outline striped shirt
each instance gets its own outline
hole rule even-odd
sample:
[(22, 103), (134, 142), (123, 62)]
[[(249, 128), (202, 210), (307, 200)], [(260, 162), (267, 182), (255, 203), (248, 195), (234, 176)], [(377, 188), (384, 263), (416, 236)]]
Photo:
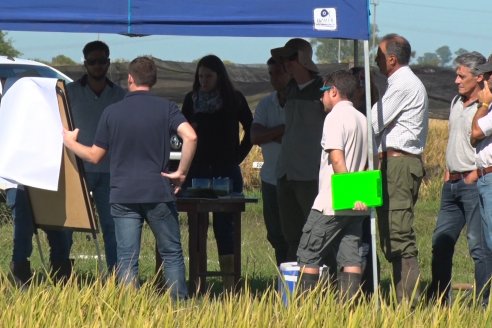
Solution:
[(402, 66), (388, 78), (388, 87), (382, 98), (372, 108), (372, 125), (378, 147), (378, 152), (386, 151), (389, 148), (397, 149), (414, 154), (421, 154), (425, 146), (428, 130), (428, 100), (426, 90), (419, 78), (414, 74), (408, 66)]

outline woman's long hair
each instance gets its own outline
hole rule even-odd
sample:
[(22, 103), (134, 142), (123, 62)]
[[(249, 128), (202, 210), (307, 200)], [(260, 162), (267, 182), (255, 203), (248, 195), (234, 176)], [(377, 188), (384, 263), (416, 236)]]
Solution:
[(199, 74), (198, 72), (200, 67), (205, 67), (213, 71), (217, 74), (217, 83), (216, 87), (220, 94), (224, 102), (225, 108), (228, 108), (233, 105), (235, 98), (235, 89), (228, 75), (226, 68), (224, 64), (220, 58), (214, 55), (207, 55), (200, 59), (196, 67), (195, 77), (193, 85), (193, 92), (195, 93), (200, 90)]

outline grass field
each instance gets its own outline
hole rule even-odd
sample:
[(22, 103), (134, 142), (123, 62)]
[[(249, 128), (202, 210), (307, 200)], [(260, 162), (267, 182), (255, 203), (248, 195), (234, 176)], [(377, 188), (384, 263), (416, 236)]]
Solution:
[[(72, 255), (75, 259), (76, 277), (64, 288), (52, 285), (42, 269), (36, 245), (31, 260), (38, 282), (25, 291), (15, 288), (7, 281), (6, 274), (10, 260), (12, 243), (12, 225), (7, 221), (0, 226), (0, 286), (0, 327), (160, 327), (337, 327), (492, 327), (492, 309), (481, 309), (467, 292), (455, 292), (456, 296), (452, 306), (443, 308), (421, 302), (416, 308), (411, 308), (408, 303), (396, 306), (389, 291), (390, 279), (390, 265), (381, 257), (381, 297), (363, 301), (359, 304), (340, 304), (334, 294), (327, 290), (317, 290), (309, 295), (298, 298), (286, 308), (275, 290), (278, 274), (273, 258), (273, 251), (266, 239), (260, 203), (247, 206), (247, 211), (243, 216), (242, 247), (242, 273), (245, 285), (237, 295), (220, 295), (221, 285), (220, 279), (210, 280), (211, 292), (203, 297), (196, 297), (181, 303), (172, 303), (167, 295), (156, 293), (152, 283), (154, 276), (154, 241), (149, 229), (145, 226), (140, 263), (140, 275), (144, 285), (139, 291), (117, 287), (111, 278), (104, 283), (98, 277), (96, 266), (94, 242), (84, 233), (75, 233)], [(425, 158), (428, 175), (421, 189), (421, 198), (417, 205), (415, 227), (420, 252), (419, 259), (421, 267), (421, 287), (425, 288), (430, 280), (431, 238), (439, 205), (440, 184), (442, 180), (444, 148), (446, 141), (446, 122), (433, 121)], [(453, 282), (473, 284), (473, 265), (466, 246), (466, 241), (462, 235), (456, 248), (454, 263)], [(261, 159), (255, 151), (243, 166), (248, 187), (247, 196), (262, 198), (257, 190), (258, 172), (251, 169), (251, 162)], [(208, 243), (209, 269), (214, 270), (219, 268), (213, 234), (210, 229)], [(188, 236), (186, 218), (181, 216), (182, 238), (186, 260)], [(46, 258), (47, 248), (44, 233), (40, 233), (42, 248)], [(6, 212), (3, 207), (0, 212), (4, 217)]]

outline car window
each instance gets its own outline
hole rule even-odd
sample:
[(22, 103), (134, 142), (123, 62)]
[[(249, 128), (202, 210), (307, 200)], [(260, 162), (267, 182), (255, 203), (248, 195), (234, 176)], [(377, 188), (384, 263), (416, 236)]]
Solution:
[(61, 79), (65, 80), (65, 78), (50, 68), (45, 66), (26, 65), (16, 64), (12, 64), (4, 65), (0, 64), (0, 77), (3, 78), (19, 77), (28, 76), (36, 76), (54, 78)]

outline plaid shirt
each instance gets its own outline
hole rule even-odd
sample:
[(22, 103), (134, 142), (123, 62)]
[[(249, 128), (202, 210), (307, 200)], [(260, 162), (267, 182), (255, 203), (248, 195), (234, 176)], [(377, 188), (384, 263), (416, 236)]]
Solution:
[(391, 75), (388, 79), (388, 87), (382, 98), (372, 107), (372, 125), (378, 147), (378, 152), (386, 151), (389, 148), (397, 149), (414, 154), (420, 154), (424, 151), (428, 130), (428, 100), (426, 90), (419, 78), (414, 74), (408, 66), (403, 66)]

